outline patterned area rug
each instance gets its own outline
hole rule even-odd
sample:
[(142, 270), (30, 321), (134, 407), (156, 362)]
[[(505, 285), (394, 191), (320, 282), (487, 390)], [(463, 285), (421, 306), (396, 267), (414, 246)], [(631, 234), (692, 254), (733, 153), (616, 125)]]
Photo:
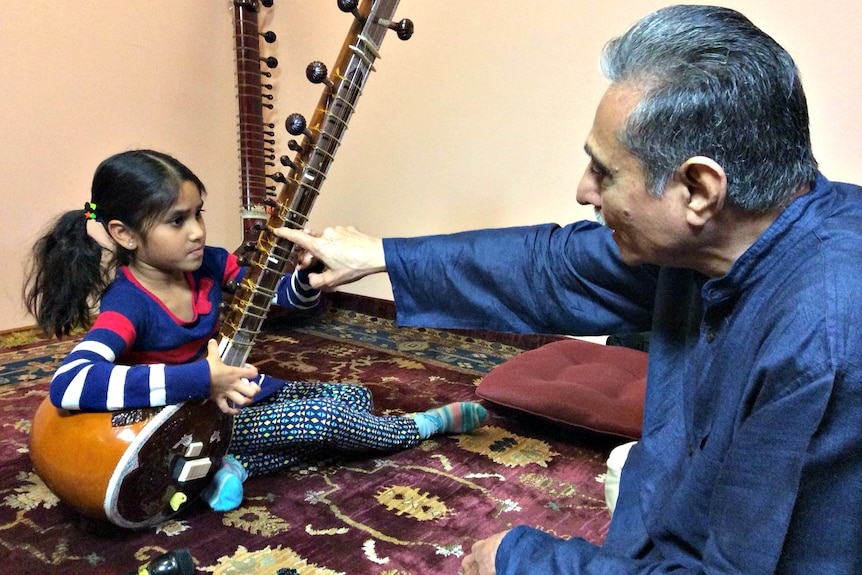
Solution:
[[(75, 341), (29, 341), (25, 333), (0, 339), (0, 434), (0, 563), (20, 573), (118, 574), (135, 572), (138, 566), (169, 550), (189, 549), (199, 573), (284, 575), (333, 573), (387, 575), (459, 572), (460, 559), (475, 540), (519, 524), (529, 524), (563, 537), (582, 537), (597, 543), (605, 537), (608, 521), (601, 481), (610, 440), (492, 409), (490, 423), (473, 434), (429, 439), (415, 449), (389, 454), (338, 455), (246, 482), (244, 504), (233, 512), (218, 514), (201, 505), (158, 527), (133, 532), (85, 519), (57, 499), (33, 471), (28, 452), (29, 420), (46, 394), (52, 372), (73, 346)], [(321, 315), (294, 323), (273, 321), (257, 341), (250, 361), (263, 372), (287, 379), (365, 383), (373, 392), (377, 413), (396, 414), (422, 410), (448, 402), (474, 399), (474, 387), (491, 367), (542, 341), (523, 337), (399, 328), (390, 319), (331, 306)]]

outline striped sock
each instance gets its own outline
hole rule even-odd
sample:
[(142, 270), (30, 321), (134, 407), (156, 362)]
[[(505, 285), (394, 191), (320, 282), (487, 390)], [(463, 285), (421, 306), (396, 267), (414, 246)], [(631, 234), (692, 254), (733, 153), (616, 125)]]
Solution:
[(482, 425), (488, 417), (487, 411), (482, 405), (472, 402), (457, 402), (416, 414), (413, 416), (419, 428), (420, 436), (425, 439), (438, 434), (466, 433)]

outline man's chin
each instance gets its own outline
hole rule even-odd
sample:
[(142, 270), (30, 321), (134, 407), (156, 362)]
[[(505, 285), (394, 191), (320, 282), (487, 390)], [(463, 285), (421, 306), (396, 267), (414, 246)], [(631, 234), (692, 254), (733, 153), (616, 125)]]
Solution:
[(620, 237), (617, 231), (613, 230), (612, 232), (612, 236), (617, 246), (621, 261), (630, 266), (638, 265), (644, 263), (636, 254), (627, 249), (625, 245), (621, 242)]

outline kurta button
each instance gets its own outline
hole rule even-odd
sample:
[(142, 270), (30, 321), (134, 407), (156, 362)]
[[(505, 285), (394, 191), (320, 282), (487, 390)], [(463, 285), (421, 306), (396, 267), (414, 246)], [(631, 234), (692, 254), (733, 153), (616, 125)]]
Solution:
[(687, 447), (688, 451), (688, 455), (691, 456), (692, 456), (694, 451), (692, 445), (690, 444), (689, 443)]
[(715, 333), (712, 329), (708, 329), (706, 333), (706, 339), (707, 343), (711, 343), (714, 339), (715, 337)]

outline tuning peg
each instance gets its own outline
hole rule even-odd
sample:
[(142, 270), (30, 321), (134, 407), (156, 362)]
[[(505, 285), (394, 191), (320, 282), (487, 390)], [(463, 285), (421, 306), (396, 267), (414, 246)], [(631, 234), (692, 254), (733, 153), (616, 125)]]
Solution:
[(343, 12), (351, 12), (356, 19), (364, 24), (365, 19), (358, 10), (358, 0), (338, 0), (337, 3), (339, 9)]
[(270, 56), (266, 58), (261, 58), (260, 61), (265, 63), (270, 69), (275, 68), (278, 66), (278, 59), (272, 56)]
[(276, 33), (271, 31), (267, 31), (259, 34), (261, 35), (267, 43), (272, 43), (276, 41), (277, 37)]
[(288, 141), (288, 148), (292, 151), (302, 154), (304, 154), (305, 150), (302, 145), (301, 145), (295, 140), (292, 139)]
[[(269, 225), (265, 220), (259, 220), (254, 224), (253, 229), (259, 232), (265, 231), (269, 233), (273, 233), (274, 228)], [(279, 207), (278, 205), (274, 207)]]
[(279, 172), (275, 172), (271, 174), (266, 174), (266, 177), (268, 177), (279, 183), (286, 183), (287, 180), (283, 173)]
[(225, 282), (224, 286), (224, 290), (232, 294), (236, 292), (238, 288), (239, 284), (234, 278)]
[(280, 156), (280, 161), (283, 166), (296, 170), (297, 166), (296, 165), (288, 156), (284, 155)]
[(324, 83), (329, 88), (330, 92), (334, 92), (335, 88), (334, 84), (328, 79), (328, 71), (326, 65), (319, 61), (314, 61), (309, 64), (306, 69), (306, 75), (308, 80), (312, 83), (317, 84)]
[(298, 113), (293, 113), (287, 117), (285, 124), (286, 124), (286, 130), (293, 136), (305, 135), (308, 139), (313, 141), (314, 136), (307, 128), (307, 123), (305, 117)]
[(269, 8), (273, 6), (273, 0), (261, 0), (261, 3), (264, 7)]
[(395, 22), (381, 18), (377, 18), (377, 24), (384, 26), (395, 31), (399, 39), (405, 41), (411, 38), (414, 32), (414, 26), (412, 21), (408, 19), (403, 19), (399, 22)]

